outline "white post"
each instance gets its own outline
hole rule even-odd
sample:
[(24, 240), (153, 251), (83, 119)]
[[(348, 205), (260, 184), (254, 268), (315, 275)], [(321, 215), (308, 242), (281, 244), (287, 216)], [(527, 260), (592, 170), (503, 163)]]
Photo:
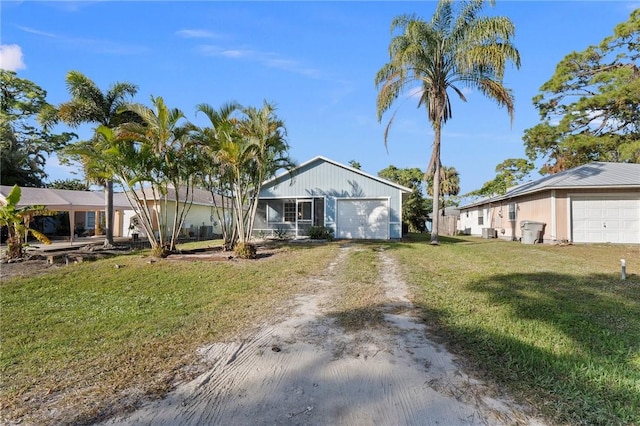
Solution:
[(621, 278), (622, 280), (626, 280), (626, 263), (625, 259), (621, 259)]

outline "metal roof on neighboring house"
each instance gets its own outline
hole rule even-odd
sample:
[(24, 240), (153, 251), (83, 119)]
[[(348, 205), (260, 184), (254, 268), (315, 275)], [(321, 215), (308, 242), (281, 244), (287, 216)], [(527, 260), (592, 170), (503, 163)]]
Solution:
[(508, 189), (504, 195), (482, 199), (460, 207), (462, 209), (513, 198), (546, 190), (557, 189), (596, 189), (619, 188), (640, 189), (640, 164), (629, 163), (594, 162), (529, 182), (525, 183)]

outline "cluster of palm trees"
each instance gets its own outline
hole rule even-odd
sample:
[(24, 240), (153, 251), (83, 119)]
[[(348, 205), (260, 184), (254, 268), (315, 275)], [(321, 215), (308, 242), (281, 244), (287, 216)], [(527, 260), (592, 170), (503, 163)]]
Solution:
[[(199, 127), (188, 121), (180, 109), (167, 107), (162, 97), (151, 97), (151, 106), (130, 102), (138, 87), (128, 82), (118, 82), (103, 93), (92, 80), (77, 71), (70, 71), (66, 80), (71, 99), (58, 107), (58, 119), (74, 127), (86, 122), (96, 125), (92, 139), (68, 146), (66, 153), (80, 162), (89, 181), (104, 186), (106, 196), (105, 245), (113, 245), (113, 182), (123, 189), (138, 217), (138, 225), (143, 228), (155, 253), (161, 255), (174, 250), (177, 238), (193, 201), (194, 187), (204, 187), (230, 201), (217, 208), (226, 248), (234, 248), (239, 243), (243, 246), (249, 246), (261, 183), (281, 169), (288, 169), (295, 166), (289, 157), (284, 123), (277, 116), (273, 105), (265, 101), (262, 108), (244, 107), (235, 103), (228, 103), (216, 110), (206, 103), (195, 108), (209, 119), (209, 126)], [(162, 208), (154, 208), (158, 203), (162, 203)], [(173, 210), (169, 216), (169, 205)]]

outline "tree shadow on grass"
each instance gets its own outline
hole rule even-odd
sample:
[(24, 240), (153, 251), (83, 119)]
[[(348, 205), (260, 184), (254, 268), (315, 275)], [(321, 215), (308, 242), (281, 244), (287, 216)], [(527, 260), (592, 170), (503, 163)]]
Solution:
[(507, 385), (517, 393), (533, 400), (554, 422), (577, 424), (640, 424), (640, 280), (635, 275), (624, 281), (606, 274), (578, 276), (548, 272), (526, 274), (497, 274), (468, 283), (462, 290), (487, 296), (482, 306), (466, 308), (452, 307), (444, 311), (425, 302), (421, 307), (428, 322), (435, 325), (435, 331), (453, 351), (462, 354), (488, 379)]

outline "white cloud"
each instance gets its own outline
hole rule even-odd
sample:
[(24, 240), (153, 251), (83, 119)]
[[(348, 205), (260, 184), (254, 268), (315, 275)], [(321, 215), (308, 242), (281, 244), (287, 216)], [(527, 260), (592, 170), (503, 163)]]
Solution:
[(184, 29), (175, 32), (175, 34), (181, 37), (188, 38), (218, 38), (221, 36), (208, 30), (194, 29)]
[(269, 52), (263, 52), (255, 50), (242, 48), (232, 49), (223, 48), (219, 46), (211, 45), (202, 45), (198, 47), (199, 52), (207, 56), (220, 56), (233, 59), (241, 59), (256, 62), (270, 68), (274, 68), (316, 79), (322, 79), (322, 73), (317, 69), (305, 67), (297, 61), (283, 57), (277, 53)]
[(15, 44), (8, 45), (0, 45), (0, 68), (11, 71), (15, 71), (27, 68), (23, 60), (23, 56), (22, 51), (20, 46)]
[(87, 50), (99, 53), (118, 55), (140, 55), (150, 50), (145, 46), (128, 43), (115, 42), (110, 40), (72, 37), (46, 32), (36, 29), (30, 27), (18, 26), (19, 29), (28, 33), (56, 40), (59, 45), (69, 48)]

